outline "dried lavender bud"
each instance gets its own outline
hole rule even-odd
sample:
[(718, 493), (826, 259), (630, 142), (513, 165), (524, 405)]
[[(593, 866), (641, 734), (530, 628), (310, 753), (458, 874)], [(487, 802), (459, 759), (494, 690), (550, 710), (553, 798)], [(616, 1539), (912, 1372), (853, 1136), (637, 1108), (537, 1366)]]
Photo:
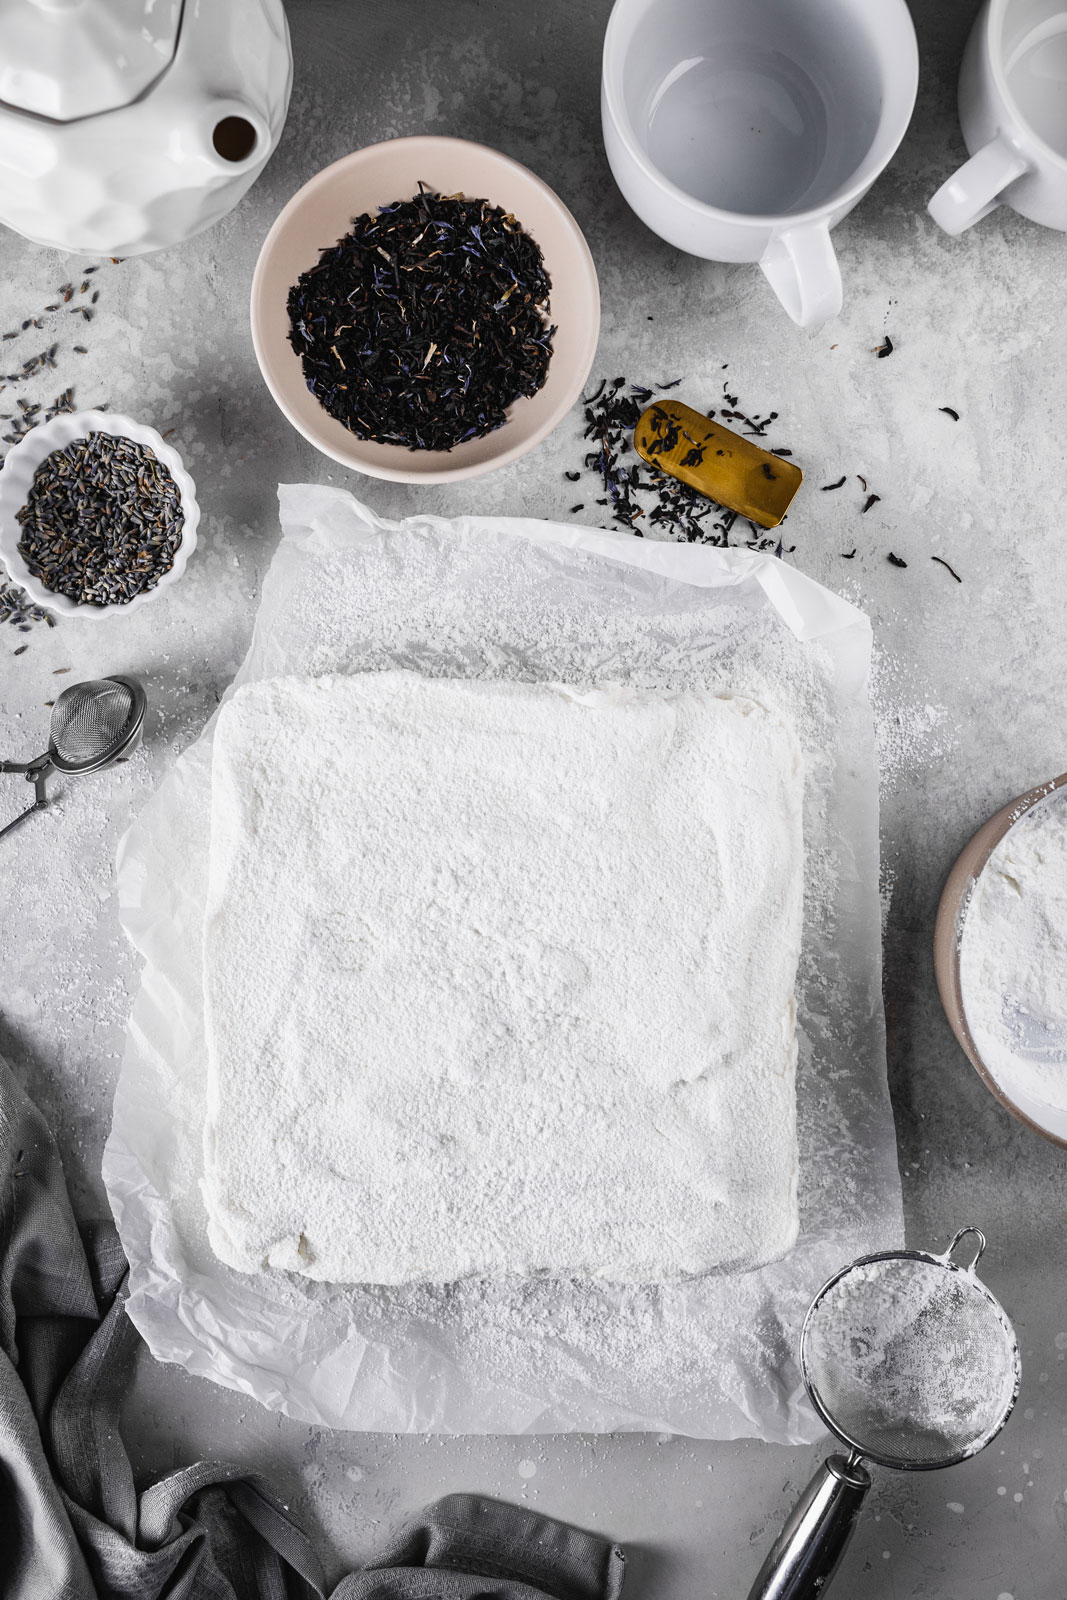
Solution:
[(155, 585), (172, 566), (182, 535), (184, 517), (178, 488), (171, 474), (150, 449), (126, 438), (95, 432), (51, 453), (37, 468), (26, 503), (16, 515), (23, 531), (18, 547), (29, 571), (51, 590), (88, 605), (124, 604)]

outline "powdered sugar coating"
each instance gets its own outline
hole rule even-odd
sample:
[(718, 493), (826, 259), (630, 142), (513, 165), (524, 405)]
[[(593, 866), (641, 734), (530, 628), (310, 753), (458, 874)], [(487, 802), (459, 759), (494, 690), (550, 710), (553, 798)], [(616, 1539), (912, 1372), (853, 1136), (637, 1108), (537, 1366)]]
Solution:
[(400, 1283), (553, 1271), (647, 1284), (716, 1269), (750, 1269), (783, 1255), (797, 1236), (794, 985), (801, 923), (803, 778), (799, 749), (784, 719), (751, 700), (698, 691), (574, 690), (543, 684), (456, 682), (393, 671), (342, 678), (271, 680), (240, 689), (221, 714), (214, 743), (211, 863), (205, 954), (210, 1076), (205, 1188), (214, 1250), (234, 1267), (289, 1269), (332, 1282)]

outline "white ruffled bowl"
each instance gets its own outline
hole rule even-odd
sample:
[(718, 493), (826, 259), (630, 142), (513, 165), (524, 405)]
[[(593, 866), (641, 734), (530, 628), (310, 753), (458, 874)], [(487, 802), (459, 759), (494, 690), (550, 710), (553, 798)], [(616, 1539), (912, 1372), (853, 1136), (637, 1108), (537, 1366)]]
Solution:
[[(0, 476), (0, 556), (12, 581), (23, 587), (34, 602), (57, 615), (97, 620), (115, 613), (129, 613), (157, 598), (165, 589), (179, 579), (196, 545), (199, 514), (194, 485), (177, 452), (167, 445), (156, 430), (123, 415), (91, 411), (61, 414), (32, 428), (17, 444), (8, 449)], [(27, 500), (36, 469), (48, 455), (95, 432), (126, 438), (151, 449), (170, 473), (178, 487), (184, 518), (182, 535), (171, 569), (150, 589), (141, 592), (128, 601), (101, 605), (79, 602), (50, 590), (29, 571), (17, 547), (22, 531), (16, 515)]]

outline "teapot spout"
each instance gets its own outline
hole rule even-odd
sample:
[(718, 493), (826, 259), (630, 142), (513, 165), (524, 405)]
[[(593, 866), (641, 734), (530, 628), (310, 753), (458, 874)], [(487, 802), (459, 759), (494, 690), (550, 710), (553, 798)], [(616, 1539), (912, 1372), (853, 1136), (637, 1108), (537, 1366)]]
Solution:
[(220, 97), (206, 104), (196, 122), (196, 136), (200, 155), (221, 174), (234, 175), (261, 162), (271, 146), (270, 130), (261, 114), (244, 100)]

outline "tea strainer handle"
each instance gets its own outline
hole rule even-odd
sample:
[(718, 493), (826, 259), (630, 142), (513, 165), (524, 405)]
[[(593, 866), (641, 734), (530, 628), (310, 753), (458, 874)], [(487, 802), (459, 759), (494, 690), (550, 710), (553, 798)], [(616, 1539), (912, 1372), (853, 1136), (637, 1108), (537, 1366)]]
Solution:
[(870, 1476), (858, 1457), (829, 1456), (816, 1472), (793, 1509), (749, 1592), (749, 1600), (817, 1600), (834, 1574), (851, 1537), (860, 1508), (871, 1485)]
[(29, 775), (31, 782), (35, 773), (51, 764), (51, 753), (47, 752), (28, 761), (0, 760), (0, 773), (23, 773)]
[(21, 772), (35, 787), (35, 798), (33, 804), (0, 829), (0, 838), (3, 838), (30, 815), (47, 807), (46, 780), (53, 770), (50, 755), (46, 754), (28, 763), (0, 762), (0, 772)]

